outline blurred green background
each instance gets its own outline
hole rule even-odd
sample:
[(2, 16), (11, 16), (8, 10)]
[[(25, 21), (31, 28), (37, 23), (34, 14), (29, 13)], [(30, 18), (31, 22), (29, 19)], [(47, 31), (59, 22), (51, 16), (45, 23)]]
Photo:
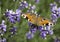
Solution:
[[(8, 37), (8, 36), (10, 32), (9, 31), (11, 27), (12, 26), (13, 26), (13, 23), (12, 25), (8, 20), (7, 22), (7, 20), (5, 16), (3, 14), (5, 13), (6, 9), (13, 9), (14, 11), (18, 8), (19, 4), (19, 2), (22, 0), (14, 0), (16, 1), (10, 0), (0, 0), (0, 6), (1, 4), (0, 9), (0, 24), (2, 20), (5, 20), (7, 25), (8, 25), (7, 28), (7, 32), (8, 33), (4, 34), (4, 36), (7, 40), (7, 42), (54, 42), (54, 39), (52, 39), (56, 36), (60, 37), (60, 18), (58, 19), (57, 24), (53, 27), (54, 31), (54, 35), (50, 36), (48, 35), (46, 40), (42, 39), (41, 38), (39, 35), (39, 31), (36, 32), (38, 33), (36, 33), (34, 38), (30, 40), (28, 40), (26, 39), (26, 35), (25, 35), (29, 30), (28, 23), (29, 22), (21, 17), (21, 20), (19, 24), (17, 21), (15, 25), (14, 23), (14, 26), (15, 26), (19, 27), (17, 29), (17, 34), (13, 36), (15, 37), (10, 38), (12, 37)], [(27, 2), (32, 4), (36, 5), (37, 8), (36, 9), (37, 13), (41, 15), (43, 17), (49, 18), (50, 20), (50, 16), (51, 12), (50, 13), (50, 8), (49, 4), (55, 2), (54, 0), (40, 0), (39, 4), (37, 4), (33, 1), (35, 0), (26, 0)], [(59, 6), (60, 3), (57, 2), (58, 6)]]

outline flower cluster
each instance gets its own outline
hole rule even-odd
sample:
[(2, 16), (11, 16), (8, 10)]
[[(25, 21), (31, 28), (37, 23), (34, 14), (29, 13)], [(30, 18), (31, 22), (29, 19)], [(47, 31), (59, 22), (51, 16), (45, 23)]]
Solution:
[[(27, 12), (31, 12), (34, 13), (34, 11), (36, 8), (36, 6), (34, 5), (32, 5), (26, 2), (27, 1), (23, 1), (19, 3), (21, 4), (20, 5), (18, 9), (22, 10), (26, 8), (28, 9)], [(37, 3), (37, 0), (36, 1)]]
[(10, 30), (11, 34), (8, 36), (13, 37), (14, 34), (15, 36), (17, 29), (16, 25), (15, 27), (14, 25)]
[[(5, 20), (2, 20), (2, 23), (0, 25), (0, 34), (3, 38), (3, 36), (7, 31), (7, 25), (5, 25)], [(11, 32), (10, 36), (14, 36), (12, 35), (16, 34), (17, 28), (18, 27), (14, 26), (10, 29), (10, 34)]]
[[(46, 39), (46, 37), (49, 33), (49, 35), (53, 35), (53, 27), (52, 29), (53, 26), (52, 25), (40, 26), (33, 25), (33, 24), (29, 22), (28, 25), (29, 23), (30, 29), (26, 36), (27, 36), (28, 40), (29, 39), (33, 38), (35, 33), (36, 33), (36, 30), (38, 30), (40, 31), (40, 36), (44, 39)], [(55, 24), (57, 20), (60, 16), (60, 8), (59, 6), (58, 8), (56, 3), (51, 3), (50, 5), (50, 9), (52, 13), (51, 15), (51, 19), (54, 24)], [(33, 8), (32, 10), (34, 10)], [(33, 37), (32, 35), (33, 33)], [(39, 29), (37, 29), (37, 28), (38, 28)]]
[(56, 23), (57, 20), (60, 16), (60, 8), (59, 6), (58, 8), (56, 3), (51, 3), (50, 5), (50, 9), (52, 13), (51, 15), (51, 19), (53, 23)]
[(55, 39), (54, 37), (54, 42), (60, 42), (60, 37), (56, 37)]
[(36, 3), (39, 3), (40, 0), (35, 0)]
[(5, 25), (5, 21), (3, 19), (2, 22), (0, 25), (0, 35), (3, 36), (3, 35), (6, 31), (7, 25)]
[(36, 6), (34, 5), (29, 4), (29, 8), (28, 8), (27, 12), (35, 13), (34, 10), (35, 12)]
[(20, 5), (18, 9), (23, 10), (24, 8), (28, 8), (28, 3), (26, 1), (22, 1), (21, 3), (20, 1)]
[(52, 25), (46, 25), (45, 27), (43, 26), (37, 26), (29, 22), (28, 23), (30, 27), (30, 29), (28, 33), (26, 33), (27, 40), (28, 39), (30, 39), (34, 37), (34, 35), (38, 29), (40, 32), (40, 36), (44, 39), (46, 39), (46, 37), (49, 33), (49, 35), (53, 35), (53, 32)]
[(13, 10), (7, 10), (5, 13), (5, 15), (10, 22), (14, 24), (15, 22), (16, 24), (16, 21), (20, 22), (20, 20), (21, 10), (17, 9), (16, 12), (13, 12)]
[(6, 38), (2, 37), (0, 38), (0, 42), (7, 42)]
[(37, 13), (36, 12), (35, 10), (35, 12), (33, 11), (37, 8), (35, 7), (37, 6), (29, 4), (25, 1), (21, 1), (23, 2), (20, 2), (20, 7), (19, 5), (18, 10), (17, 8), (15, 12), (12, 10), (8, 10), (7, 8), (7, 12), (6, 10), (5, 15), (10, 22), (14, 24), (14, 22), (15, 24), (17, 20), (19, 22), (20, 21), (20, 17), (23, 9), (28, 8), (27, 12)]
[[(29, 4), (25, 1), (21, 1), (23, 2), (20, 2), (20, 5), (18, 9), (17, 8), (15, 12), (12, 10), (8, 10), (8, 8), (6, 12), (5, 13), (6, 18), (7, 16), (8, 21), (9, 21), (13, 24), (17, 23), (15, 22), (20, 22), (20, 17), (23, 9), (28, 8), (27, 12), (31, 12), (36, 14), (35, 10), (36, 8), (36, 6), (34, 5)], [(29, 23), (30, 28), (28, 33), (26, 33), (27, 40), (28, 39), (29, 39), (33, 38), (35, 33), (36, 33), (36, 32), (38, 29), (40, 33), (39, 37), (40, 36), (44, 39), (46, 39), (46, 37), (49, 33), (49, 35), (53, 35), (53, 30), (52, 25), (40, 26), (38, 26), (29, 22), (28, 25)], [(53, 23), (56, 23), (57, 20), (60, 16), (60, 7), (57, 8), (57, 4), (53, 3), (50, 4), (50, 9), (52, 13), (51, 15), (51, 19)], [(3, 37), (3, 35), (6, 31), (6, 27), (4, 19), (0, 25), (0, 33)], [(15, 33), (16, 35), (17, 28), (14, 26), (10, 29), (11, 35), (8, 35), (12, 37)], [(40, 2), (38, 1), (40, 0), (35, 0), (36, 3)]]

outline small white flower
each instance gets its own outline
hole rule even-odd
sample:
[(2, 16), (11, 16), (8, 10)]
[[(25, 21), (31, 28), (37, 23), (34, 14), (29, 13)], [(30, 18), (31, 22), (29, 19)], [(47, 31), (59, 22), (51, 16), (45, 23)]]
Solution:
[(21, 3), (20, 6), (23, 6)]
[(43, 39), (48, 39), (46, 37)]
[(47, 30), (45, 26), (44, 30)]
[(31, 6), (31, 4), (28, 5)]
[(10, 15), (12, 13), (14, 12), (11, 10), (9, 10)]
[(34, 5), (33, 4), (32, 9), (35, 9), (37, 7)]
[(6, 9), (6, 12), (8, 12), (8, 9)]
[(6, 23), (5, 22), (5, 20), (2, 20), (2, 24)]
[(24, 3), (27, 3), (25, 0)]
[(34, 10), (32, 10), (32, 13), (34, 13)]
[(11, 13), (14, 14), (15, 14), (15, 12)]
[(6, 13), (2, 14), (5, 15), (5, 14)]
[(3, 33), (0, 35), (3, 36)]
[(28, 6), (24, 6), (27, 8), (28, 8)]

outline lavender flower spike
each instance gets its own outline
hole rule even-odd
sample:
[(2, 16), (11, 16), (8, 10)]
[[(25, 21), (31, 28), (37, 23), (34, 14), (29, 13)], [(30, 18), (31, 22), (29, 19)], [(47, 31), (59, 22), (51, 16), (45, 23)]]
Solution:
[(34, 33), (33, 35), (30, 31), (27, 33), (26, 34), (27, 39), (32, 39), (34, 37)]
[(35, 27), (36, 28), (32, 28), (30, 29), (31, 33), (34, 33), (32, 34), (36, 33), (37, 28)]
[(43, 39), (46, 39), (46, 33), (42, 32), (44, 33), (40, 32), (42, 33), (40, 34)]
[(36, 3), (39, 3), (40, 0), (35, 0)]

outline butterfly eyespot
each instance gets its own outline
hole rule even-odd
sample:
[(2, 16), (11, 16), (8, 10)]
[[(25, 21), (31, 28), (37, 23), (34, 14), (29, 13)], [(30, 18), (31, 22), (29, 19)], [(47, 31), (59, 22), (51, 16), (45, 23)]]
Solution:
[(48, 24), (50, 23), (46, 23), (46, 26), (50, 25)]
[(28, 17), (25, 18), (28, 20)]
[(28, 21), (31, 21), (29, 18)]
[(53, 26), (53, 23), (49, 24), (52, 26)]
[(50, 25), (52, 25), (51, 23)]
[(24, 14), (23, 17), (25, 17)]
[(26, 15), (24, 15), (24, 18), (26, 18)]
[(24, 16), (24, 14), (20, 15), (23, 16)]
[(50, 26), (53, 26), (53, 23), (49, 23)]
[(43, 24), (42, 24), (43, 26), (45, 25)]
[(21, 17), (26, 18), (26, 15), (24, 14), (21, 15), (23, 16)]
[(42, 20), (47, 20), (45, 18)]

